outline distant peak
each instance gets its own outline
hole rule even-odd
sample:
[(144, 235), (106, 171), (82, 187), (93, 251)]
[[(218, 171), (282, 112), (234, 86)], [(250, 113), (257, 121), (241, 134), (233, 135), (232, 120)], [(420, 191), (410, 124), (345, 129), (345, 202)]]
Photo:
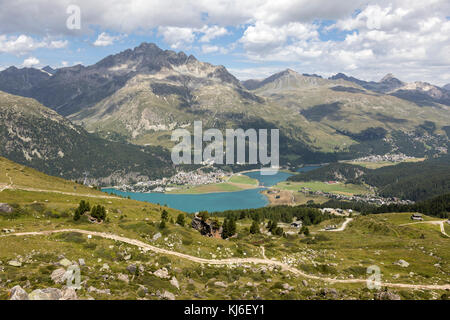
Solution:
[(289, 68), (287, 68), (287, 69), (281, 72), (281, 74), (297, 74), (295, 75), (299, 74), (295, 71)]
[(328, 78), (331, 80), (345, 79), (349, 79), (349, 77), (343, 73), (338, 73)]
[(48, 65), (44, 67), (41, 69), (41, 70), (53, 75), (55, 72), (55, 70), (51, 67)]
[(391, 79), (396, 79), (394, 75), (391, 73), (386, 74), (383, 78), (382, 78), (380, 82), (383, 82), (393, 80)]

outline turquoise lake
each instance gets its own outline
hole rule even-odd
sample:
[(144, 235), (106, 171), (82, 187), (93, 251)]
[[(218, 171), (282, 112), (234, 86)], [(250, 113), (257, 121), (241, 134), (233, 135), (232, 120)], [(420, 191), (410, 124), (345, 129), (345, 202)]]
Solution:
[(280, 182), (284, 181), (289, 177), (293, 175), (293, 174), (285, 172), (280, 171), (272, 175), (263, 175), (258, 171), (251, 171), (253, 172), (248, 172), (243, 174), (251, 178), (256, 179), (259, 181), (260, 185), (266, 187), (270, 187), (275, 185)]
[(104, 192), (112, 193), (126, 197), (130, 196), (131, 199), (147, 202), (156, 203), (191, 213), (206, 210), (211, 212), (238, 209), (257, 208), (266, 206), (268, 203), (267, 197), (260, 193), (263, 188), (259, 188), (233, 192), (210, 193), (204, 194), (176, 194), (154, 193), (141, 193), (125, 192), (114, 189), (103, 189)]
[[(269, 203), (267, 197), (259, 192), (265, 188), (259, 188), (246, 190), (235, 192), (227, 192), (200, 194), (176, 194), (154, 193), (140, 193), (120, 191), (112, 188), (107, 188), (102, 191), (130, 198), (136, 200), (164, 205), (176, 209), (191, 213), (206, 210), (210, 212), (241, 209), (258, 208), (266, 206)], [(275, 185), (279, 182), (284, 181), (293, 174), (280, 171), (273, 175), (261, 175), (259, 171), (243, 173), (244, 174), (259, 181), (261, 186), (268, 187)], [(303, 172), (312, 170), (318, 167), (306, 167), (299, 169)]]

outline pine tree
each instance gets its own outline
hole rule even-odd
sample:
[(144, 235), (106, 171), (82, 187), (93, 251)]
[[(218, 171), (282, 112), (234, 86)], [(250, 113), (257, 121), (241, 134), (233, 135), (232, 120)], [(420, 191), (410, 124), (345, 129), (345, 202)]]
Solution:
[(255, 234), (259, 233), (260, 232), (259, 229), (259, 224), (255, 221), (254, 220), (250, 228), (250, 233)]
[(169, 214), (168, 213), (165, 209), (164, 209), (161, 214), (161, 220), (164, 221), (168, 221)]
[(177, 218), (176, 223), (180, 225), (181, 226), (185, 226), (185, 215), (181, 213), (177, 216)]
[(229, 226), (228, 219), (225, 219), (223, 224), (222, 233), (222, 237), (223, 239), (227, 239), (229, 236)]

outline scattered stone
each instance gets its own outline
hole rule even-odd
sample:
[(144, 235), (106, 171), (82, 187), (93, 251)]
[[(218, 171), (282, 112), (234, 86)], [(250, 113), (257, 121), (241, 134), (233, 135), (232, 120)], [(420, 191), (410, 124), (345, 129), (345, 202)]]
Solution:
[(308, 287), (309, 284), (308, 283), (306, 280), (302, 280), (302, 282), (303, 286)]
[(225, 282), (218, 281), (213, 283), (215, 284), (214, 285), (218, 287), (227, 288), (227, 284), (223, 283)]
[(134, 264), (131, 264), (126, 268), (129, 273), (132, 274), (136, 274), (137, 268), (138, 267)]
[(68, 267), (72, 265), (72, 262), (69, 260), (65, 258), (63, 259), (58, 262), (61, 266)]
[(170, 278), (169, 273), (168, 275), (168, 270), (166, 268), (162, 268), (158, 270), (153, 273), (156, 276), (160, 278), (166, 279)]
[(268, 283), (271, 283), (273, 281), (271, 280), (273, 279), (270, 278), (266, 279), (267, 284)]
[(336, 299), (338, 295), (337, 290), (333, 288), (325, 288), (320, 291), (320, 293), (324, 296), (329, 296), (333, 298), (334, 299)]
[(99, 270), (102, 271), (109, 271), (110, 269), (109, 265), (105, 263), (104, 263), (101, 269)]
[(12, 260), (7, 263), (11, 266), (17, 267), (21, 267), (22, 265), (22, 263), (16, 260)]
[(160, 296), (162, 299), (169, 300), (175, 300), (175, 295), (173, 293), (166, 291)]
[(6, 228), (2, 229), (2, 232), (5, 233), (13, 233), (16, 231), (13, 229), (7, 229)]
[(125, 260), (127, 261), (131, 259), (131, 254), (127, 255), (124, 257), (124, 261)]
[(62, 296), (61, 300), (78, 300), (77, 294), (74, 288), (68, 287), (62, 290)]
[(5, 213), (11, 213), (13, 212), (13, 208), (9, 205), (6, 203), (0, 203), (0, 212)]
[(161, 233), (158, 232), (158, 233), (154, 235), (152, 239), (154, 240), (152, 241), (155, 241), (162, 237)]
[(389, 291), (383, 291), (374, 294), (374, 299), (377, 300), (401, 300), (401, 298), (399, 295)]
[(395, 262), (394, 263), (394, 264), (405, 268), (409, 266), (409, 263), (406, 261), (402, 259), (399, 260)]
[(170, 284), (177, 288), (178, 290), (179, 288), (179, 284), (178, 280), (174, 277), (170, 280)]
[(61, 290), (54, 288), (47, 288), (43, 289), (39, 289), (32, 291), (29, 295), (29, 300), (59, 300), (62, 298), (62, 294)]
[(66, 271), (64, 268), (60, 268), (55, 270), (54, 270), (51, 275), (51, 280), (57, 284), (62, 283), (67, 280)]
[(283, 289), (290, 291), (291, 291), (295, 288), (294, 287), (289, 285), (288, 283), (285, 283), (282, 285)]
[(85, 266), (85, 260), (81, 258), (78, 260), (80, 266)]
[(125, 282), (128, 284), (129, 283), (129, 279), (128, 275), (120, 273), (120, 275), (119, 273), (117, 277), (118, 279), (119, 280)]
[(29, 297), (27, 293), (21, 286), (17, 285), (10, 290), (10, 300), (29, 300)]
[(109, 295), (111, 294), (110, 289), (103, 289), (105, 290), (98, 289), (92, 286), (91, 285), (88, 289), (88, 292), (91, 293), (104, 294)]

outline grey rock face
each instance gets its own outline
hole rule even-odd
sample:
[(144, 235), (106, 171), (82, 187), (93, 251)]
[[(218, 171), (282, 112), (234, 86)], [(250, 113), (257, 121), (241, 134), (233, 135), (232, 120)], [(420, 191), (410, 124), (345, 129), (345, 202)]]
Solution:
[(12, 213), (13, 209), (11, 206), (6, 203), (0, 203), (0, 212), (5, 213)]
[(10, 296), (11, 296), (10, 300), (29, 300), (29, 297), (27, 293), (22, 287), (17, 285), (10, 290)]

